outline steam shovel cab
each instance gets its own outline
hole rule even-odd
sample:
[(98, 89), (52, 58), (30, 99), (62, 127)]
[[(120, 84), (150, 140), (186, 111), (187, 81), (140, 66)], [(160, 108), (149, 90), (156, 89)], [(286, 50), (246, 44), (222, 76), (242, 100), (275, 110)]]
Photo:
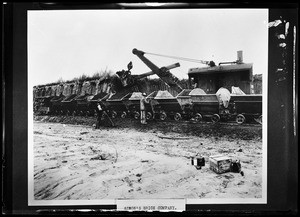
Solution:
[[(197, 113), (201, 111), (209, 113), (207, 114), (216, 112), (219, 116), (219, 118), (230, 119), (235, 119), (236, 123), (241, 124), (247, 121), (254, 120), (261, 124), (262, 122), (262, 94), (254, 94), (253, 75), (253, 64), (249, 63), (243, 63), (242, 60), (241, 53), (238, 53), (238, 60), (233, 62), (227, 62), (221, 63), (217, 66), (197, 68), (190, 68), (188, 74), (190, 86), (195, 86), (204, 90), (207, 95), (199, 96), (192, 96), (193, 100), (194, 112)], [(221, 112), (222, 111), (217, 112), (217, 102), (214, 95), (222, 86), (230, 91), (232, 87), (238, 87), (244, 94), (240, 95), (232, 94), (229, 104), (229, 110), (228, 108), (229, 116)]]

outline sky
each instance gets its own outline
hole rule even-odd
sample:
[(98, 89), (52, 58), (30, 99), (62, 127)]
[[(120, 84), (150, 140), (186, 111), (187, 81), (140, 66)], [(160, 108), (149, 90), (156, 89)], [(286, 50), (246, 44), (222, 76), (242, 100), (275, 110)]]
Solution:
[[(127, 65), (131, 60), (133, 64), (132, 74), (139, 74), (151, 71), (137, 56), (132, 53), (133, 47), (146, 52), (164, 55), (208, 61), (212, 60), (217, 63), (237, 60), (237, 51), (242, 50), (244, 63), (253, 63), (253, 74), (260, 74), (267, 73), (268, 55), (268, 9), (174, 9), (104, 10), (42, 10), (28, 11), (28, 74), (33, 85), (40, 85), (58, 81), (59, 79), (70, 80), (84, 74), (89, 76), (102, 71), (110, 71), (114, 73), (123, 69), (127, 69)], [(181, 66), (170, 71), (180, 79), (188, 79), (188, 68), (207, 67), (203, 64), (147, 54), (144, 56), (160, 67), (169, 65), (179, 62)]]

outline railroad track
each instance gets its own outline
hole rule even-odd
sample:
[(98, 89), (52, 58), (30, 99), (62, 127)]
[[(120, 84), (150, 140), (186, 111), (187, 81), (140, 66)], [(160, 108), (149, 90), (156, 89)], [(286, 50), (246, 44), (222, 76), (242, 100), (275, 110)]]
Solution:
[[(216, 122), (212, 122), (203, 120), (203, 121), (183, 120), (179, 120), (177, 121), (168, 119), (163, 121), (158, 119), (154, 119), (156, 120), (148, 120), (148, 124), (150, 124), (154, 122), (164, 124), (162, 123), (179, 124), (177, 125), (183, 124), (187, 124), (203, 126), (207, 125), (210, 126), (217, 125), (226, 126), (247, 127), (262, 127), (262, 125), (256, 122), (246, 123), (239, 124), (233, 121), (221, 122), (223, 121)], [(77, 118), (79, 120), (82, 122), (82, 120), (86, 118), (87, 122), (88, 120), (90, 121), (94, 119), (97, 120), (92, 116), (85, 117), (81, 116), (73, 116), (57, 115), (59, 116), (51, 115), (48, 116), (40, 115), (35, 116), (40, 118), (37, 119), (43, 119), (47, 121), (52, 122), (53, 119), (62, 119), (62, 121), (69, 117), (70, 119), (74, 119), (75, 123)], [(131, 118), (125, 118), (117, 117), (112, 119), (116, 121), (116, 122), (130, 120), (135, 122), (139, 122), (141, 120), (137, 119)], [(54, 121), (57, 122), (61, 122), (59, 121)], [(47, 116), (48, 118), (45, 119)]]

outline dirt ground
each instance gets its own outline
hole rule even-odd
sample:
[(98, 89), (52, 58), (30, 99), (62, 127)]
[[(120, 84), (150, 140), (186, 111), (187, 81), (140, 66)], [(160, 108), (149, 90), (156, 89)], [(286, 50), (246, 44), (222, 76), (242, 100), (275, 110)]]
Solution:
[[(172, 121), (158, 122), (152, 121), (143, 127), (138, 121), (129, 119), (115, 119), (116, 127), (107, 127), (103, 126), (99, 129), (94, 129), (95, 118), (85, 118), (59, 117), (39, 116), (34, 119), (34, 194), (35, 200), (70, 200), (109, 199), (124, 198), (128, 199), (177, 198), (262, 198), (262, 127), (258, 125), (243, 125), (216, 123), (194, 123), (187, 121), (176, 122)], [(222, 174), (217, 174), (209, 169), (208, 156), (222, 154), (241, 161), (242, 170), (244, 174), (230, 172)], [(205, 166), (198, 170), (191, 164), (191, 157), (198, 153), (205, 158)]]

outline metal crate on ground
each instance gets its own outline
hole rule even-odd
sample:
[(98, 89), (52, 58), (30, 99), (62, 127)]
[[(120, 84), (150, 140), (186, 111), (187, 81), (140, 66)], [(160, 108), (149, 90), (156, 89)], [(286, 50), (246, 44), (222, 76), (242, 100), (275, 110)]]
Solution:
[(221, 173), (229, 172), (231, 171), (231, 167), (232, 159), (226, 156), (220, 155), (209, 156), (209, 165), (211, 170), (218, 174), (223, 174)]

